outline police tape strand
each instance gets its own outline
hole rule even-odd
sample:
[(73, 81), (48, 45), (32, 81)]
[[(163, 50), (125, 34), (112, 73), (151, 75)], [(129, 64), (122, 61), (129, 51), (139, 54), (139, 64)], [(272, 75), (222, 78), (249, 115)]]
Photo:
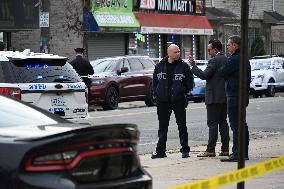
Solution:
[(274, 158), (270, 160), (256, 164), (257, 165), (250, 166), (230, 172), (219, 175), (206, 179), (176, 186), (168, 188), (169, 189), (214, 189), (232, 184), (241, 182), (270, 173), (279, 170), (284, 169), (284, 155), (277, 158)]

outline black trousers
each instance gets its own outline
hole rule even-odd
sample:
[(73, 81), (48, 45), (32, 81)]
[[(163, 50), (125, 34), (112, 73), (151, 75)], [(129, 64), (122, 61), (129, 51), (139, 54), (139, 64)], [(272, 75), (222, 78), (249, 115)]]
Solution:
[[(229, 97), (227, 98), (228, 106), (228, 114), (230, 125), (230, 127), (233, 133), (233, 144), (232, 151), (233, 155), (237, 156), (238, 154), (238, 139), (239, 141), (238, 132), (238, 103), (236, 97)], [(247, 158), (248, 154), (249, 138), (248, 124), (247, 126), (246, 120), (244, 125), (245, 135), (245, 139), (244, 137), (245, 143), (245, 155)]]
[(186, 123), (186, 117), (185, 100), (183, 99), (172, 103), (170, 102), (158, 102), (157, 105), (157, 111), (159, 123), (158, 136), (158, 141), (156, 149), (156, 151), (159, 155), (166, 152), (166, 148), (167, 136), (170, 118), (172, 111), (174, 111), (175, 116), (178, 127), (180, 141), (181, 147), (180, 152), (190, 152), (190, 148), (188, 145), (188, 135)]
[(206, 105), (207, 111), (207, 124), (209, 128), (209, 136), (208, 143), (206, 151), (209, 152), (215, 152), (216, 143), (218, 139), (218, 127), (220, 133), (222, 146), (221, 147), (221, 151), (228, 152), (229, 150), (229, 139), (230, 141), (229, 134), (229, 127), (227, 121), (227, 104), (223, 103), (217, 103), (215, 104), (210, 104)]

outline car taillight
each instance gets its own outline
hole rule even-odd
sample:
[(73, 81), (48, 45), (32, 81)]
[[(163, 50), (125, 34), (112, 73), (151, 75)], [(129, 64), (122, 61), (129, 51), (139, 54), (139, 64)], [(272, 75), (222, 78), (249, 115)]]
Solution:
[(65, 170), (68, 165), (72, 162), (74, 161), (78, 152), (76, 151), (68, 151), (64, 152), (51, 154), (46, 154), (41, 156), (31, 157), (28, 160), (26, 164), (26, 170), (29, 171), (40, 171), (59, 170)]
[(20, 88), (6, 87), (0, 87), (0, 94), (2, 94), (12, 96), (18, 99), (21, 99), (21, 90)]
[(88, 87), (86, 85), (85, 90), (85, 95), (86, 101), (88, 104)]
[(117, 140), (101, 141), (103, 142), (81, 144), (73, 146), (69, 146), (68, 149), (64, 150), (60, 152), (45, 152), (44, 154), (40, 153), (31, 154), (27, 159), (25, 166), (25, 170), (33, 172), (44, 171), (59, 171), (70, 170), (77, 166), (84, 158), (92, 157), (92, 158), (96, 156), (117, 153), (132, 152), (134, 151), (130, 143), (136, 143), (136, 141), (130, 142), (132, 141), (125, 140), (115, 139)]

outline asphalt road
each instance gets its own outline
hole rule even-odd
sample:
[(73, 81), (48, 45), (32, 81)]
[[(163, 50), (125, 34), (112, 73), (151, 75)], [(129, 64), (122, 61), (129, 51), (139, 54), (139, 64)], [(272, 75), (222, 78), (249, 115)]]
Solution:
[[(137, 124), (140, 131), (139, 153), (146, 153), (154, 151), (157, 141), (157, 135), (158, 123), (156, 111), (156, 107), (146, 107), (144, 102), (131, 102), (127, 103), (120, 103), (118, 110), (110, 111), (94, 111), (90, 112), (90, 117), (87, 121), (92, 124), (96, 124), (127, 123), (132, 123)], [(250, 103), (247, 110), (247, 120), (250, 132), (251, 139), (255, 138), (266, 137), (270, 135), (284, 134), (284, 99), (283, 95), (277, 95), (277, 97), (269, 98), (250, 99)], [(208, 134), (208, 129), (206, 123), (206, 109), (204, 103), (190, 103), (187, 109), (187, 124), (189, 136), (189, 146), (205, 145), (207, 144)], [(174, 114), (172, 114), (168, 135), (167, 150), (180, 148), (177, 126), (175, 122)]]

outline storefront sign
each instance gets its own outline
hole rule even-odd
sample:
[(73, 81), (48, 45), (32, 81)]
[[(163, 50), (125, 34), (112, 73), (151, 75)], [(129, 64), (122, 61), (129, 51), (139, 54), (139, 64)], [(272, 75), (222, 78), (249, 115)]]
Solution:
[(120, 27), (132, 25), (137, 23), (136, 22), (135, 18), (131, 15), (124, 15), (114, 14), (101, 14), (97, 13), (96, 15), (95, 13), (95, 18), (98, 23), (99, 26), (120, 26)]
[(92, 12), (127, 12), (132, 12), (132, 0), (92, 0)]
[(161, 12), (172, 14), (204, 14), (204, 0), (141, 0), (140, 5), (140, 9), (149, 9)]
[(142, 9), (148, 9), (155, 10), (155, 0), (141, 0), (140, 7)]
[(134, 15), (132, 11), (132, 0), (92, 0), (92, 13), (99, 27), (117, 27), (124, 28), (122, 27), (134, 28), (138, 28), (140, 26)]
[(213, 30), (211, 29), (198, 29), (182, 28), (178, 28), (160, 27), (146, 27), (142, 26), (141, 29), (141, 33), (153, 33), (168, 34), (172, 34), (189, 35), (213, 35)]
[(158, 0), (158, 10), (165, 11), (182, 12), (188, 12), (188, 11), (192, 12), (193, 10), (192, 1), (182, 0)]

